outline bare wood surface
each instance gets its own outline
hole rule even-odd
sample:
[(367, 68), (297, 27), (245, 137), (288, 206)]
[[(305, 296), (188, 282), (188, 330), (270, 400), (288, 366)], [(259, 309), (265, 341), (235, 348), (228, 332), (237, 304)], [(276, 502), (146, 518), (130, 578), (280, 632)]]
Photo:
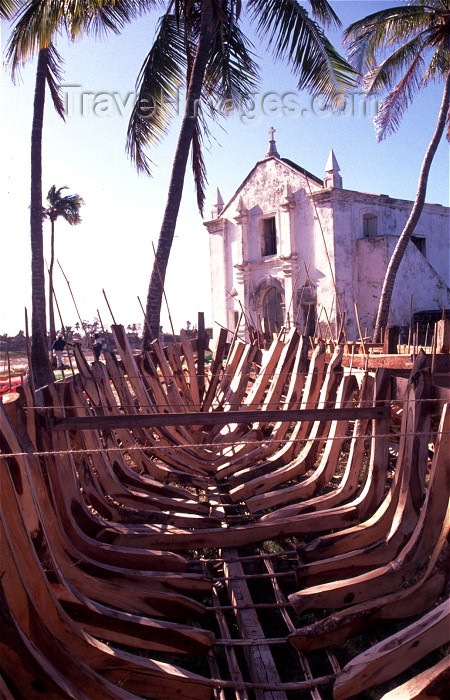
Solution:
[(415, 622), (359, 655), (346, 665), (334, 683), (333, 696), (334, 700), (342, 700), (346, 698), (353, 697), (374, 685), (378, 685), (396, 676), (404, 670), (408, 668), (431, 651), (448, 642), (448, 634), (450, 619), (450, 614), (447, 600)]
[(384, 694), (379, 700), (438, 700), (445, 697), (448, 692), (450, 684), (450, 659), (448, 656), (443, 658), (435, 665), (394, 689)]
[[(128, 429), (143, 427), (183, 425), (225, 425), (229, 423), (242, 423), (261, 422), (261, 411), (229, 411), (225, 413), (200, 413), (139, 415), (95, 416), (54, 419), (54, 430), (110, 429), (121, 428)], [(381, 407), (373, 408), (307, 409), (299, 409), (283, 411), (283, 421), (312, 421), (353, 420), (366, 418), (373, 419), (382, 418), (387, 415), (388, 409)], [(280, 411), (266, 410), (264, 414), (264, 422), (280, 420)]]
[[(264, 634), (255, 611), (251, 607), (252, 600), (243, 576), (242, 565), (236, 561), (232, 563), (224, 562), (224, 570), (226, 577), (226, 583), (231, 601), (236, 610), (236, 614), (245, 639), (258, 641), (264, 638)], [(253, 682), (266, 685), (272, 687), (281, 686), (281, 681), (269, 647), (258, 643), (244, 648)], [(282, 690), (255, 690), (255, 697), (259, 700), (286, 700), (286, 693)], [(232, 548), (224, 551), (224, 558), (237, 559), (237, 551)]]

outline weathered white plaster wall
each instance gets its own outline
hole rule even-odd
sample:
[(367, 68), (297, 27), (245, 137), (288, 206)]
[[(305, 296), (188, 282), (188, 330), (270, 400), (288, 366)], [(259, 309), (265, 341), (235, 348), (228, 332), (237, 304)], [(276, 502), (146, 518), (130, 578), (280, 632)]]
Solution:
[[(314, 195), (316, 202), (322, 206), (330, 197), (333, 204), (333, 219), (335, 262), (335, 277), (342, 309), (346, 314), (346, 328), (349, 339), (358, 335), (353, 303), (357, 304), (362, 328), (372, 332), (382, 283), (389, 260), (409, 215), (412, 206), (411, 202), (391, 198), (386, 195), (375, 195), (347, 190), (332, 190), (327, 197), (326, 193)], [(390, 322), (402, 325), (408, 325), (411, 294), (414, 300), (414, 311), (436, 308), (436, 300), (448, 305), (446, 288), (450, 283), (448, 256), (449, 252), (449, 242), (450, 210), (444, 206), (426, 204), (414, 235), (426, 238), (426, 260), (414, 245), (410, 244), (398, 274), (398, 281), (394, 287)], [(363, 237), (363, 214), (376, 215), (378, 220), (378, 236), (368, 239)], [(420, 278), (420, 293), (413, 292)]]
[[(405, 326), (409, 325), (411, 302), (413, 312), (442, 308), (450, 306), (450, 291), (446, 283), (420, 252), (413, 243), (409, 243), (397, 274), (394, 287), (389, 319), (390, 324)], [(361, 239), (357, 240), (358, 298), (358, 306), (362, 325), (372, 330), (385, 271), (396, 244), (397, 236), (382, 236), (371, 239)]]

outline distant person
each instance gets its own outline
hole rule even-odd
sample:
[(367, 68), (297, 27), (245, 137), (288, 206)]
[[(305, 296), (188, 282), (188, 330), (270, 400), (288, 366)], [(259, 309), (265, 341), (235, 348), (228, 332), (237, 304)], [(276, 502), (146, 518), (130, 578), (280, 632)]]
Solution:
[(57, 364), (57, 369), (66, 369), (67, 367), (63, 364), (62, 359), (62, 355), (63, 351), (66, 346), (66, 342), (63, 337), (59, 332), (56, 338), (52, 345), (53, 353), (56, 358)]
[(94, 341), (92, 347), (94, 355), (94, 359), (95, 361), (99, 361), (103, 347), (103, 344), (101, 339), (98, 334), (94, 334)]

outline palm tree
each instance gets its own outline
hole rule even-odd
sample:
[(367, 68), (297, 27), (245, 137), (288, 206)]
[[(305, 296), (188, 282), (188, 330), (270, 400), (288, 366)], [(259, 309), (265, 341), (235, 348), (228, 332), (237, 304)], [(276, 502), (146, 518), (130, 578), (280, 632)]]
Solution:
[(67, 0), (61, 3), (50, 0), (32, 0), (18, 2), (9, 0), (3, 3), (8, 10), (13, 3), (19, 7), (14, 19), (15, 25), (7, 49), (6, 54), (14, 79), (21, 65), (38, 53), (33, 111), (31, 147), (30, 226), (32, 286), (31, 371), (33, 375), (35, 386), (40, 387), (54, 380), (47, 348), (46, 333), (45, 273), (43, 253), (42, 206), (42, 135), (46, 87), (48, 86), (55, 110), (64, 119), (64, 108), (59, 89), (61, 73), (61, 59), (53, 43), (56, 34), (64, 28), (72, 40), (85, 31), (102, 32), (110, 30), (118, 33), (125, 23), (148, 6), (153, 6), (158, 0), (82, 0)]
[[(353, 64), (364, 76), (363, 85), (368, 94), (387, 90), (388, 94), (382, 103), (375, 119), (377, 139), (381, 140), (396, 130), (405, 111), (418, 91), (424, 88), (432, 81), (444, 83), (442, 99), (434, 132), (422, 163), (415, 200), (409, 216), (391, 257), (383, 283), (375, 325), (374, 339), (379, 340), (381, 329), (386, 327), (396, 275), (404, 254), (421, 214), (425, 200), (428, 178), (432, 161), (449, 119), (450, 89), (450, 0), (409, 0), (408, 4), (383, 10), (352, 24), (345, 32), (345, 40), (349, 45), (349, 57)], [(380, 53), (383, 58), (378, 64), (377, 57)]]
[[(161, 20), (155, 41), (141, 70), (137, 84), (138, 98), (130, 120), (127, 139), (127, 149), (138, 170), (149, 174), (151, 169), (145, 150), (150, 143), (159, 141), (166, 132), (171, 118), (170, 99), (174, 99), (181, 84), (186, 84), (186, 103), (174, 158), (167, 199), (148, 291), (146, 310), (146, 326), (143, 339), (144, 349), (158, 335), (164, 282), (182, 194), (188, 158), (191, 151), (198, 206), (202, 213), (206, 172), (201, 150), (201, 145), (207, 126), (201, 106), (212, 116), (216, 116), (214, 100), (221, 96), (230, 107), (239, 105), (252, 90), (257, 81), (257, 67), (253, 60), (250, 43), (240, 30), (239, 23), (242, 2), (238, 0), (204, 0), (200, 3), (193, 0), (180, 0), (175, 3), (169, 2), (167, 11)], [(337, 52), (326, 38), (318, 21), (327, 27), (340, 25), (339, 21), (327, 0), (310, 0), (313, 18), (297, 0), (247, 0), (247, 8), (260, 36), (266, 40), (276, 59), (287, 59), (298, 80), (298, 87), (323, 96), (326, 103), (330, 104), (354, 84), (354, 70)], [(163, 94), (167, 97), (164, 104), (157, 98)], [(152, 110), (144, 107), (152, 104), (157, 106)]]
[(81, 223), (80, 208), (85, 202), (79, 194), (74, 194), (63, 196), (62, 191), (69, 188), (64, 186), (57, 189), (55, 185), (52, 185), (47, 196), (48, 207), (44, 208), (42, 214), (44, 219), (49, 219), (51, 224), (51, 240), (50, 253), (49, 276), (49, 320), (50, 336), (53, 340), (55, 336), (55, 328), (53, 298), (53, 280), (54, 254), (54, 241), (55, 223), (57, 219), (61, 217), (72, 226)]

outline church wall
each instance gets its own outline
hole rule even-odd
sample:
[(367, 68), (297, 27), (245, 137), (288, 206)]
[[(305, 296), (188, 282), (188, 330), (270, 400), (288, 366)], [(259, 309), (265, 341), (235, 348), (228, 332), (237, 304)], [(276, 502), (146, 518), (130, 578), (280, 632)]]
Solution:
[[(372, 333), (381, 287), (390, 257), (411, 210), (412, 203), (401, 200), (395, 200), (385, 195), (372, 195), (345, 190), (333, 190), (327, 194), (314, 197), (322, 209), (330, 197), (332, 202), (333, 216), (335, 260), (335, 276), (342, 309), (346, 314), (346, 329), (349, 339), (355, 339), (358, 335), (354, 307), (356, 301), (362, 329)], [(414, 274), (404, 263), (402, 274), (402, 286), (396, 284), (392, 301), (393, 316), (400, 325), (404, 322), (404, 304), (407, 296), (407, 315), (409, 316), (409, 300), (417, 284), (418, 274), (425, 274), (420, 294), (416, 294), (417, 309), (434, 308), (433, 299), (442, 296), (436, 288), (440, 276), (448, 286), (449, 282), (448, 247), (449, 210), (439, 205), (426, 205), (414, 235), (425, 239), (426, 255), (425, 265), (420, 265), (421, 253), (417, 250), (419, 257), (408, 255), (408, 260), (416, 260)], [(364, 217), (376, 217), (375, 228), (366, 229)], [(430, 263), (438, 274), (429, 274)]]
[[(444, 306), (450, 306), (450, 292), (445, 282), (427, 261), (414, 244), (409, 243), (396, 277), (389, 319), (391, 325), (408, 326), (412, 299), (412, 312), (434, 309), (438, 310)], [(359, 301), (359, 310), (362, 326), (371, 329), (377, 311), (382, 282), (386, 268), (397, 241), (397, 236), (381, 236), (373, 239), (361, 238), (357, 240), (358, 281)]]
[[(275, 282), (283, 292), (285, 313), (289, 310), (291, 322), (296, 312), (292, 298), (298, 288), (306, 282), (305, 264), (308, 267), (313, 281), (317, 279), (314, 267), (315, 246), (314, 241), (314, 221), (311, 204), (305, 190), (307, 184), (304, 176), (277, 160), (270, 158), (260, 163), (252, 175), (221, 214), (221, 219), (227, 220), (227, 229), (222, 258), (225, 274), (218, 269), (220, 250), (216, 247), (211, 249), (211, 255), (216, 257), (212, 262), (212, 273), (213, 287), (217, 286), (216, 279), (223, 277), (227, 292), (234, 288), (237, 293), (234, 299), (228, 295), (224, 307), (222, 303), (222, 319), (224, 309), (239, 309), (238, 300), (240, 300), (256, 325), (259, 310), (257, 300), (259, 292)], [(262, 219), (275, 217), (277, 237), (277, 250), (275, 255), (263, 256), (261, 248)], [(214, 310), (219, 307), (215, 300), (220, 293), (213, 297)], [(214, 228), (214, 222), (207, 222), (208, 229)]]
[[(233, 331), (242, 305), (252, 324), (258, 326), (262, 302), (269, 288), (276, 289), (284, 311), (303, 331), (306, 313), (300, 294), (304, 293), (308, 304), (315, 304), (317, 313), (321, 315), (321, 335), (328, 335), (327, 316), (333, 333), (337, 333), (338, 319), (334, 280), (338, 289), (340, 311), (345, 313), (347, 338), (352, 340), (358, 337), (354, 306), (356, 301), (363, 331), (372, 333), (382, 281), (393, 249), (411, 210), (412, 202), (340, 188), (335, 163), (329, 188), (323, 188), (313, 179), (308, 180), (299, 167), (272, 156), (258, 162), (227, 205), (215, 209), (212, 220), (206, 223), (210, 236), (213, 312), (215, 321)], [(441, 303), (448, 304), (445, 287), (449, 283), (448, 238), (450, 209), (438, 205), (426, 204), (415, 233), (420, 245), (424, 246), (426, 260), (417, 248), (409, 250), (394, 291), (391, 323), (408, 323), (410, 297), (414, 298), (414, 310), (437, 308)], [(263, 221), (274, 217), (276, 229), (276, 252), (262, 254)], [(421, 290), (415, 290), (418, 278)]]
[(227, 302), (226, 287), (227, 289), (226, 276), (227, 267), (225, 264), (225, 224), (220, 219), (211, 223), (213, 224), (209, 229), (210, 262), (211, 274), (211, 291), (214, 325), (214, 336), (218, 331), (217, 323), (227, 327), (227, 311), (226, 306)]

